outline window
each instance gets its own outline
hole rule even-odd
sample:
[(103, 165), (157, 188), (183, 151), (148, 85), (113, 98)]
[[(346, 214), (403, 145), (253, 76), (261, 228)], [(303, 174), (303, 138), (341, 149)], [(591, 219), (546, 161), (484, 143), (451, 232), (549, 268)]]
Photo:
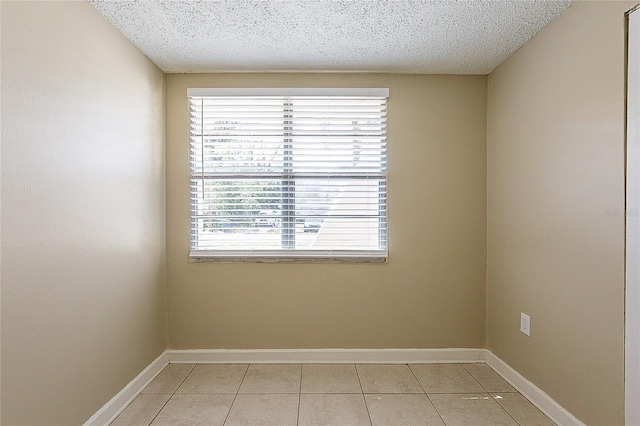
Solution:
[(190, 125), (190, 179), (191, 191), (190, 256), (195, 259), (323, 259), (385, 261), (387, 254), (387, 192), (386, 111), (387, 89), (188, 89)]

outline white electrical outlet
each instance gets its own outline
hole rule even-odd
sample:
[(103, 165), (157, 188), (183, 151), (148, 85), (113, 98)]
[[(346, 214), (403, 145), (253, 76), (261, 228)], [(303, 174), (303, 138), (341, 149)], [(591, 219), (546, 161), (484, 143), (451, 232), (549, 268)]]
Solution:
[(526, 314), (521, 312), (520, 331), (528, 336), (530, 336), (530, 316)]

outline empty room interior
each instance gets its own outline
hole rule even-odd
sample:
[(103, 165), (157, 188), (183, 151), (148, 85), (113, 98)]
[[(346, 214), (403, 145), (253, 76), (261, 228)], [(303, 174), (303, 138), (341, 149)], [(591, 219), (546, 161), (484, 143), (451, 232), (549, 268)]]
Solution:
[(639, 306), (625, 308), (627, 221), (640, 220), (626, 210), (627, 72), (628, 20), (638, 1), (509, 0), (429, 1), (232, 0), (222, 1), (1, 1), (1, 383), (0, 418), (3, 425), (142, 424), (531, 425), (640, 425), (637, 404), (628, 404), (637, 389), (637, 324), (625, 332), (625, 316), (638, 315)]

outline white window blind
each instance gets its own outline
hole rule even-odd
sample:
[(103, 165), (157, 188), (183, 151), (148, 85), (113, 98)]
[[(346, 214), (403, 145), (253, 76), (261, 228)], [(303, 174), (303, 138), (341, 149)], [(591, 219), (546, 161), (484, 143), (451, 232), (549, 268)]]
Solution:
[(191, 256), (195, 258), (359, 258), (384, 261), (387, 254), (387, 208), (386, 89), (189, 89), (191, 214), (190, 233)]

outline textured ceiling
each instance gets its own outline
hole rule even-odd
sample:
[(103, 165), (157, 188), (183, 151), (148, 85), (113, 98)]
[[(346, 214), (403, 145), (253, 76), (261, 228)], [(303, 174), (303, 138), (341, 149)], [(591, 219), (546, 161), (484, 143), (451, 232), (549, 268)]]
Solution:
[(305, 71), (374, 72), (466, 74), (485, 74), (491, 71), (572, 4), (574, 0), (230, 0), (223, 1), (203, 0), (89, 0), (92, 4), (144, 53), (165, 72)]

